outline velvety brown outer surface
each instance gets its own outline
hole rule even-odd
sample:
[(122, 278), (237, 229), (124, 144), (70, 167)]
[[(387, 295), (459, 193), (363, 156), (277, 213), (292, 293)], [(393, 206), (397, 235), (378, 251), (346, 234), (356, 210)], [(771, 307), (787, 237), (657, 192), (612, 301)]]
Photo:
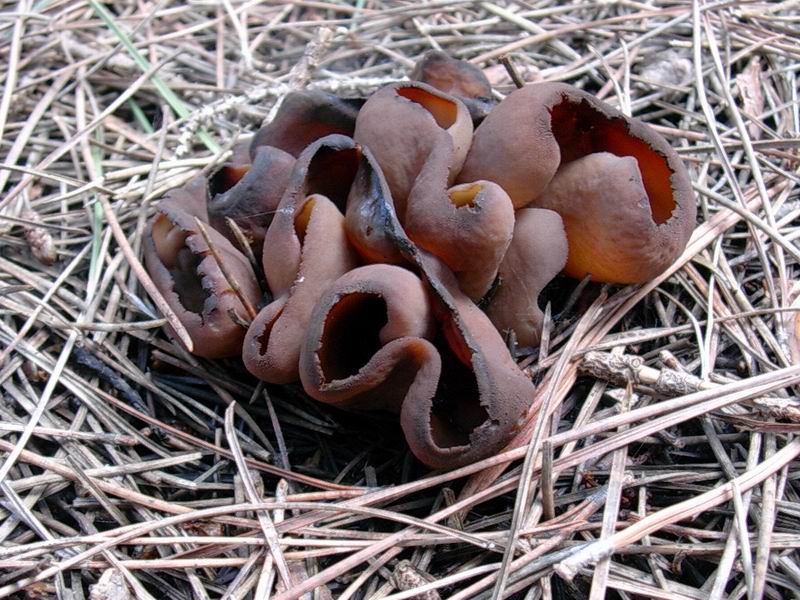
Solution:
[[(535, 386), (515, 363), (501, 337), (488, 318), (468, 297), (461, 292), (453, 275), (442, 262), (430, 255), (421, 255), (419, 259), (434, 298), (434, 306), (438, 321), (450, 349), (468, 368), (474, 379), (474, 394), (448, 398), (418, 393), (412, 387), (401, 410), (401, 424), (409, 445), (420, 460), (433, 467), (448, 468), (471, 463), (491, 455), (503, 448), (527, 417), (529, 411), (538, 408), (531, 405)], [(448, 424), (440, 410), (435, 419), (436, 405), (446, 400), (449, 410), (456, 412), (467, 411), (471, 412), (482, 411), (486, 419), (469, 433), (467, 444), (443, 445), (440, 440), (447, 437), (459, 437), (448, 432)]]
[(568, 250), (566, 234), (560, 216), (555, 212), (544, 209), (519, 209), (516, 214), (513, 239), (499, 269), (500, 283), (486, 311), (495, 327), (502, 332), (514, 330), (519, 346), (534, 346), (539, 343), (543, 321), (543, 314), (537, 302), (537, 298), (546, 285), (563, 269), (566, 263)]
[(570, 245), (566, 274), (579, 279), (590, 273), (594, 281), (622, 283), (638, 283), (650, 280), (665, 270), (686, 246), (686, 236), (679, 228), (655, 224), (651, 216), (647, 197), (635, 159), (631, 157), (618, 157), (608, 153), (594, 153), (566, 164), (558, 173), (541, 197), (536, 201), (535, 205), (559, 211), (563, 219)]
[[(460, 170), (469, 147), (472, 134), (472, 124), (466, 108), (460, 101), (429, 86), (416, 82), (403, 82), (382, 87), (370, 97), (360, 111), (356, 124), (354, 139), (369, 149), (379, 164), (389, 186), (398, 217), (403, 221), (407, 199), (416, 179), (432, 152), (444, 148), (448, 143), (452, 145), (447, 181), (451, 182)], [(432, 113), (430, 107), (442, 114), (449, 113), (450, 117), (442, 127)], [(418, 94), (421, 101), (429, 104), (428, 108), (401, 94)]]
[[(498, 185), (487, 181), (472, 182), (447, 189), (448, 147), (433, 152), (417, 179), (409, 197), (404, 227), (411, 240), (421, 248), (439, 257), (456, 275), (463, 291), (476, 302), (489, 290), (496, 275), (498, 267), (510, 243), (514, 225), (514, 210), (510, 198)], [(473, 199), (461, 206), (457, 206), (450, 195), (468, 194), (470, 189), (479, 189)]]
[[(237, 357), (241, 352), (245, 330), (231, 319), (228, 311), (233, 311), (243, 319), (247, 314), (238, 297), (227, 282), (201, 234), (197, 230), (193, 216), (177, 207), (174, 203), (161, 204), (159, 211), (152, 218), (145, 233), (143, 245), (145, 264), (152, 279), (191, 337), (196, 355), (207, 358)], [(260, 291), (251, 267), (246, 258), (221, 235), (212, 229), (208, 228), (210, 238), (244, 294), (252, 304), (256, 304), (260, 297)], [(180, 260), (188, 256), (184, 248), (191, 252), (198, 262), (196, 269), (185, 275), (195, 279), (206, 295), (201, 312), (190, 311), (181, 303), (180, 291), (170, 270), (178, 265)]]
[(228, 190), (211, 198), (208, 204), (209, 222), (233, 243), (237, 243), (235, 236), (228, 226), (225, 219), (230, 218), (236, 223), (250, 240), (256, 253), (260, 255), (266, 230), (271, 221), (288, 183), (295, 161), (294, 157), (280, 149), (269, 146), (261, 146), (256, 149), (254, 161), (248, 168), (245, 174)]
[(287, 383), (298, 380), (299, 353), (312, 310), (319, 297), (335, 279), (356, 266), (358, 258), (348, 243), (341, 211), (325, 193), (341, 202), (350, 189), (359, 154), (352, 139), (332, 134), (314, 142), (299, 157), (292, 172), (289, 184), (264, 239), (263, 260), (264, 273), (275, 300), (259, 312), (249, 329), (244, 343), (243, 360), (248, 370), (256, 376), (271, 383)]
[(251, 157), (255, 157), (257, 147), (268, 145), (281, 149), (297, 158), (308, 145), (320, 138), (333, 134), (352, 136), (360, 102), (355, 100), (345, 100), (327, 92), (316, 90), (303, 90), (288, 94), (281, 105), (274, 119), (255, 134), (250, 149)]
[(497, 183), (507, 192), (516, 208), (524, 207), (541, 193), (555, 173), (560, 163), (560, 150), (550, 130), (550, 116), (547, 105), (554, 100), (549, 94), (541, 94), (537, 83), (515, 90), (498, 104), (475, 131), (471, 147), (463, 167), (457, 178), (458, 183), (487, 180)]
[[(427, 340), (432, 337), (434, 324), (432, 311), (423, 283), (416, 275), (398, 266), (375, 264), (357, 268), (340, 277), (321, 298), (313, 313), (300, 361), (300, 374), (304, 389), (312, 398), (342, 407), (399, 409), (414, 379), (423, 378), (426, 389), (435, 389), (439, 371), (438, 352)], [(346, 377), (337, 379), (331, 375), (331, 365), (337, 362), (346, 363), (349, 358), (340, 356), (351, 346), (355, 331), (341, 331), (339, 336), (334, 336), (337, 305), (344, 299), (355, 296), (379, 298), (385, 303), (385, 322), (376, 333), (380, 346), (367, 362), (356, 366), (357, 370)]]
[[(649, 126), (610, 107), (587, 93), (565, 84), (541, 83), (523, 87), (510, 94), (479, 127), (459, 181), (466, 181), (482, 176), (505, 187), (517, 207), (529, 204), (558, 211), (564, 220), (570, 247), (566, 273), (577, 278), (591, 273), (594, 280), (619, 283), (636, 283), (648, 280), (662, 272), (676, 259), (687, 243), (695, 224), (696, 204), (687, 172), (677, 153)], [(612, 156), (629, 159), (612, 161)]]
[(482, 71), (467, 61), (456, 59), (441, 51), (433, 50), (427, 52), (416, 64), (409, 79), (420, 81), (457, 98), (463, 102), (468, 109), (474, 122), (483, 120), (490, 112), (494, 104), (491, 85)]
[[(275, 284), (276, 299), (260, 311), (248, 330), (244, 341), (243, 358), (246, 368), (255, 376), (270, 383), (288, 383), (297, 380), (301, 346), (306, 333), (313, 308), (320, 296), (334, 280), (356, 266), (355, 255), (347, 244), (343, 216), (335, 205), (324, 196), (313, 195), (296, 206), (282, 205), (265, 238), (265, 244), (275, 253), (280, 252), (297, 256), (298, 269), (290, 288), (279, 289), (283, 282)], [(297, 214), (309, 202), (313, 203), (302, 243), (298, 236), (295, 221)], [(272, 288), (274, 268), (266, 268), (265, 275)]]

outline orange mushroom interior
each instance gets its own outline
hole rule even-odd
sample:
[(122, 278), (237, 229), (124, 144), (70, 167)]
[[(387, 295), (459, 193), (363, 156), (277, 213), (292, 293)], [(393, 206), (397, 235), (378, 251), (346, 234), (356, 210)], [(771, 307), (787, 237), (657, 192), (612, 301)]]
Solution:
[(671, 181), (672, 172), (665, 157), (652, 148), (647, 142), (631, 135), (624, 119), (607, 117), (584, 100), (577, 102), (565, 97), (550, 109), (552, 132), (560, 148), (562, 165), (592, 153), (607, 152), (621, 157), (630, 156), (636, 158), (649, 201), (654, 222), (659, 225), (669, 220), (676, 206)]
[(475, 208), (475, 199), (482, 189), (480, 184), (475, 183), (467, 186), (461, 186), (449, 190), (448, 195), (451, 203), (457, 208)]
[(301, 245), (304, 243), (306, 233), (316, 201), (312, 198), (309, 198), (304, 204), (299, 212), (295, 215), (294, 223), (295, 231)]
[(455, 123), (457, 116), (457, 105), (451, 101), (433, 94), (426, 90), (415, 87), (401, 87), (396, 90), (398, 95), (411, 101), (421, 106), (429, 112), (442, 129), (448, 129)]
[(192, 252), (186, 245), (186, 240), (189, 235), (187, 231), (180, 229), (165, 214), (159, 214), (154, 221), (152, 229), (152, 239), (159, 259), (168, 271), (173, 281), (173, 290), (177, 295), (182, 306), (193, 313), (202, 314), (206, 299), (210, 296), (210, 292), (202, 286), (202, 278), (198, 273), (198, 269), (203, 257)]

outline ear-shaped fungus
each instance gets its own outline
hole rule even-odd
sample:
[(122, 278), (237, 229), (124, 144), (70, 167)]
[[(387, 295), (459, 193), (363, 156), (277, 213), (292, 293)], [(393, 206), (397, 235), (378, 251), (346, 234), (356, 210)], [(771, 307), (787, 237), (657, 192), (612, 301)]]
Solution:
[(401, 82), (383, 87), (372, 95), (363, 106), (357, 118), (354, 137), (357, 142), (369, 148), (380, 166), (388, 183), (398, 216), (403, 223), (405, 213), (406, 201), (417, 177), (433, 151), (440, 151), (450, 145), (448, 171), (448, 182), (452, 182), (460, 170), (470, 145), (472, 133), (472, 124), (465, 106), (458, 100), (425, 84), (416, 82)]
[(566, 275), (580, 279), (590, 273), (594, 281), (621, 283), (641, 283), (654, 278), (670, 266), (686, 246), (694, 225), (695, 209), (688, 179), (684, 188), (681, 179), (673, 176), (682, 192), (673, 196), (666, 164), (663, 173), (651, 173), (650, 182), (646, 178), (649, 172), (632, 156), (616, 156), (608, 151), (586, 155), (564, 165), (533, 205), (557, 211), (562, 216), (569, 243), (569, 257), (565, 270)]
[(529, 204), (558, 211), (564, 221), (570, 248), (566, 272), (576, 278), (591, 274), (595, 280), (622, 283), (642, 282), (655, 276), (668, 267), (685, 247), (694, 226), (696, 207), (688, 175), (678, 155), (662, 137), (644, 123), (626, 116), (583, 91), (561, 83), (539, 83), (516, 90), (497, 106), (476, 131), (471, 149), (459, 178), (465, 182), (480, 178), (498, 182), (509, 194), (517, 208)]
[(448, 468), (471, 463), (491, 455), (503, 448), (536, 406), (532, 405), (534, 385), (515, 363), (501, 337), (484, 312), (461, 292), (453, 275), (443, 263), (434, 257), (421, 254), (418, 258), (425, 279), (431, 291), (432, 301), (439, 326), (439, 334), (433, 342), (441, 354), (442, 372), (435, 395), (408, 397), (401, 410), (401, 424), (410, 447), (421, 460), (430, 466)]
[(330, 93), (318, 90), (304, 90), (287, 94), (273, 120), (262, 128), (255, 134), (250, 149), (251, 156), (254, 160), (257, 148), (263, 146), (272, 146), (298, 157), (309, 144), (327, 135), (336, 134), (352, 136), (357, 115), (363, 101), (359, 99), (342, 99)]
[[(211, 225), (224, 235), (233, 243), (237, 243), (235, 236), (228, 226), (226, 219), (231, 218), (249, 239), (255, 252), (260, 253), (265, 233), (271, 221), (287, 185), (295, 160), (293, 156), (277, 148), (269, 146), (257, 147), (252, 165), (237, 168), (241, 172), (238, 180), (228, 189), (215, 194), (214, 178), (212, 178), (212, 196), (208, 204), (208, 214)], [(226, 175), (226, 183), (230, 177)], [(225, 166), (220, 172), (225, 172)]]
[[(392, 389), (400, 390), (414, 368), (419, 368), (407, 388), (401, 409), (401, 423), (410, 446), (417, 457), (432, 467), (450, 468), (483, 458), (502, 448), (525, 417), (533, 397), (533, 385), (517, 366), (488, 317), (461, 292), (453, 275), (440, 260), (419, 250), (406, 235), (393, 211), (390, 194), (351, 194), (348, 212), (364, 217), (356, 222), (365, 227), (370, 221), (379, 232), (376, 239), (382, 243), (394, 243), (397, 252), (418, 270), (427, 291), (436, 322), (436, 332), (429, 341), (419, 333), (413, 342), (408, 341), (410, 333), (403, 333), (404, 342), (393, 343), (388, 359), (372, 363), (369, 358), (383, 349), (389, 292), (380, 303), (367, 293), (396, 279), (409, 278), (401, 268), (379, 265), (357, 269), (339, 279), (320, 300), (313, 314), (301, 357), (301, 379), (308, 394), (322, 401), (351, 406), (375, 406), (373, 398), (382, 394), (369, 391), (392, 380)], [(362, 162), (355, 180), (364, 179), (364, 188), (385, 189), (380, 170), (373, 165), (369, 150), (362, 148)], [(358, 344), (358, 360), (351, 361), (346, 368), (333, 366), (326, 371), (321, 370), (322, 361), (346, 361), (344, 349)], [(406, 285), (401, 303), (418, 303), (419, 294)], [(358, 340), (371, 340), (365, 349)], [(396, 396), (391, 396), (388, 404), (397, 404)], [(343, 297), (346, 303), (340, 309), (336, 308)], [(356, 336), (348, 323), (355, 323)]]
[(499, 265), (511, 241), (514, 225), (514, 210), (510, 199), (503, 189), (493, 182), (479, 181), (458, 185), (447, 189), (447, 179), (450, 154), (447, 147), (432, 153), (415, 183), (409, 196), (404, 227), (408, 235), (416, 245), (440, 258), (456, 275), (462, 290), (476, 302), (489, 290), (496, 276)]
[(339, 208), (344, 205), (360, 156), (351, 139), (340, 136), (329, 136), (311, 145), (298, 159), (289, 185), (264, 240), (263, 263), (266, 279), (276, 299), (260, 311), (248, 330), (244, 343), (243, 360), (248, 370), (256, 376), (271, 383), (287, 383), (297, 380), (300, 349), (313, 307), (321, 295), (334, 280), (356, 266), (356, 256), (347, 242), (343, 216)]
[(355, 145), (360, 155), (358, 167), (348, 197), (346, 211), (346, 228), (349, 241), (364, 262), (400, 265), (407, 263), (406, 255), (411, 244), (400, 226), (389, 187), (377, 162), (368, 148)]
[(455, 286), (456, 304), (448, 307), (434, 290), (430, 302), (426, 297), (426, 286), (415, 275), (397, 266), (371, 265), (353, 270), (336, 281), (315, 308), (301, 356), (300, 375), (306, 393), (318, 400), (345, 407), (399, 409), (404, 434), (413, 452), (421, 461), (435, 468), (450, 468), (482, 458), (502, 448), (528, 409), (534, 386), (516, 366), (496, 331), (480, 310), (458, 291), (450, 274), (429, 264), (428, 268), (437, 274), (437, 286), (448, 277), (447, 287)]
[(342, 407), (399, 410), (410, 386), (421, 375), (429, 387), (434, 386), (439, 373), (438, 353), (430, 343), (434, 330), (433, 313), (422, 281), (410, 271), (397, 266), (377, 264), (357, 268), (340, 277), (321, 298), (312, 315), (300, 362), (300, 376), (305, 389), (315, 399)]
[(486, 311), (498, 331), (514, 331), (518, 344), (522, 346), (534, 346), (539, 343), (544, 315), (537, 302), (537, 298), (546, 285), (563, 269), (566, 263), (568, 250), (566, 236), (561, 218), (557, 213), (544, 209), (520, 209), (516, 214), (513, 239), (499, 267), (500, 282)]
[(457, 98), (463, 102), (469, 111), (474, 123), (478, 124), (489, 114), (494, 104), (491, 85), (482, 71), (467, 61), (456, 59), (441, 51), (432, 50), (425, 53), (421, 59), (417, 62), (410, 76), (411, 80), (420, 81)]
[[(149, 224), (144, 237), (144, 256), (147, 269), (155, 284), (187, 330), (192, 339), (196, 355), (207, 358), (219, 358), (240, 355), (245, 331), (234, 319), (242, 320), (247, 314), (239, 298), (228, 282), (196, 225), (194, 216), (171, 203), (161, 205)], [(208, 234), (226, 267), (238, 284), (243, 295), (254, 305), (260, 299), (260, 290), (248, 260), (220, 234), (208, 227)]]

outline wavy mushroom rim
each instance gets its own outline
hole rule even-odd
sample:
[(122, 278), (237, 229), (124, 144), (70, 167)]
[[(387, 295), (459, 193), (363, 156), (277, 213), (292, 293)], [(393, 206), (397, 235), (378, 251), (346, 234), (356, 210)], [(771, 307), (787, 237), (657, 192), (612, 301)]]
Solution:
[[(291, 241), (291, 249), (298, 248), (297, 271), (290, 274), (291, 286), (282, 290), (273, 302), (264, 308), (250, 327), (245, 338), (243, 358), (248, 371), (268, 383), (288, 383), (297, 380), (301, 349), (312, 313), (319, 297), (336, 279), (356, 266), (356, 257), (348, 245), (344, 228), (344, 217), (335, 205), (325, 196), (314, 194), (295, 204), (293, 216), (285, 213), (271, 226), (269, 240)], [(272, 227), (282, 230), (277, 233)]]
[(369, 148), (380, 166), (387, 181), (400, 222), (404, 222), (406, 202), (417, 178), (431, 156), (448, 153), (448, 184), (452, 182), (463, 164), (472, 139), (472, 123), (466, 108), (459, 100), (423, 83), (411, 81), (388, 84), (373, 94), (365, 104), (357, 119), (354, 139), (365, 147)]
[[(414, 374), (414, 340), (423, 340), (431, 336), (432, 320), (428, 298), (422, 283), (416, 275), (400, 267), (382, 264), (355, 268), (342, 276), (330, 286), (317, 303), (311, 318), (300, 361), (301, 380), (307, 392), (316, 399), (341, 406), (368, 405), (377, 401), (381, 406), (397, 409)], [(392, 399), (385, 401), (375, 395), (375, 389), (384, 387), (387, 380), (394, 380), (395, 389), (385, 391)], [(400, 367), (406, 374), (394, 373)]]
[(590, 274), (595, 281), (624, 284), (644, 282), (659, 275), (676, 259), (690, 238), (695, 223), (696, 205), (688, 175), (682, 161), (664, 138), (647, 125), (608, 106), (587, 93), (563, 84), (548, 83), (537, 88), (544, 98), (552, 134), (559, 147), (559, 168), (545, 190), (530, 205), (558, 211), (564, 221), (570, 248), (565, 274), (578, 279)]
[(250, 155), (254, 157), (258, 147), (266, 145), (276, 147), (298, 158), (308, 146), (319, 139), (334, 134), (352, 136), (354, 131), (356, 118), (360, 109), (361, 99), (344, 99), (323, 90), (303, 90), (292, 92), (285, 97), (272, 121), (260, 129), (253, 138), (250, 148)]
[[(343, 214), (346, 209), (347, 200), (360, 163), (362, 149), (352, 138), (337, 134), (332, 134), (318, 139), (307, 147), (298, 158), (291, 173), (289, 183), (279, 206), (280, 211), (294, 210), (294, 204), (305, 201), (308, 196), (318, 194), (329, 198)], [(331, 173), (335, 173), (335, 177), (331, 177)]]
[(684, 196), (689, 195), (693, 203), (693, 195), (685, 168), (675, 152), (664, 139), (649, 126), (606, 105), (589, 94), (561, 84), (549, 105), (550, 127), (561, 153), (559, 167), (593, 153), (608, 152), (619, 157), (631, 156), (636, 159), (650, 208), (652, 219), (656, 225), (666, 224), (686, 202)]
[[(490, 348), (483, 347), (483, 342), (478, 342), (479, 349), (475, 351), (470, 346), (482, 337), (471, 316), (473, 327), (465, 326), (465, 321), (447, 313), (446, 309), (437, 318), (439, 326), (438, 332), (432, 343), (440, 362), (440, 375), (435, 388), (427, 393), (410, 393), (401, 406), (401, 424), (411, 449), (420, 460), (432, 468), (451, 469), (485, 458), (504, 447), (532, 408), (530, 404), (534, 389), (532, 383), (514, 365), (512, 370), (500, 364), (495, 351), (507, 351), (494, 328), (484, 329), (483, 333), (497, 338), (501, 345)], [(473, 342), (467, 343), (467, 337), (471, 337)]]
[(455, 58), (442, 51), (430, 50), (417, 61), (409, 79), (419, 81), (457, 98), (466, 106), (476, 126), (488, 115), (494, 104), (491, 84), (481, 70), (467, 61)]
[(458, 98), (424, 82), (411, 80), (391, 83), (378, 90), (368, 101), (375, 97), (382, 100), (395, 98), (421, 109), (418, 114), (425, 115), (436, 128), (445, 131), (451, 135), (457, 147), (469, 143), (467, 139), (472, 132), (471, 122), (467, 114), (466, 108)]
[[(189, 333), (194, 343), (193, 353), (204, 358), (222, 358), (240, 354), (245, 331), (242, 325), (246, 311), (197, 228), (194, 216), (172, 205), (161, 206), (151, 220), (144, 236), (144, 258), (151, 277)], [(226, 261), (226, 268), (239, 286), (239, 290), (251, 304), (256, 304), (260, 295), (258, 285), (247, 259), (220, 234), (212, 229), (207, 232), (221, 259)]]

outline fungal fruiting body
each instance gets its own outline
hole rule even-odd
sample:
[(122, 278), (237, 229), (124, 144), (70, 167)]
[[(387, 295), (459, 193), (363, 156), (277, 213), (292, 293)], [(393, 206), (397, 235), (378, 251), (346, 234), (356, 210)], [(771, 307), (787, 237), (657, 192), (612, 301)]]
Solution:
[[(485, 315), (457, 290), (455, 296), (439, 297), (423, 280), (402, 267), (378, 264), (357, 268), (338, 279), (318, 303), (311, 320), (300, 362), (300, 378), (307, 393), (315, 399), (342, 407), (399, 410), (404, 433), (415, 456), (430, 466), (448, 468), (468, 463), (502, 448), (528, 408), (533, 394), (533, 385), (505, 351), (502, 340)], [(456, 285), (451, 274), (428, 265), (428, 278), (448, 290)]]
[(406, 211), (405, 228), (411, 240), (421, 248), (437, 256), (455, 273), (464, 292), (476, 302), (489, 290), (496, 276), (498, 267), (511, 241), (514, 227), (514, 210), (510, 199), (501, 187), (491, 181), (478, 181), (447, 187), (447, 151), (433, 154), (420, 174), (410, 194)]
[(489, 114), (494, 104), (491, 85), (482, 71), (467, 61), (455, 59), (441, 51), (432, 50), (426, 53), (418, 62), (410, 75), (410, 79), (423, 82), (439, 90), (457, 98), (468, 108), (474, 123), (478, 123)]
[(421, 171), (434, 153), (447, 151), (447, 180), (451, 183), (462, 166), (469, 147), (473, 129), (467, 109), (459, 100), (425, 84), (416, 82), (404, 82), (384, 87), (371, 96), (363, 106), (356, 120), (354, 139), (359, 143), (369, 148), (383, 172), (388, 184), (399, 219), (404, 222), (407, 199)]
[[(195, 342), (195, 354), (209, 358), (241, 355), (249, 372), (274, 385), (300, 381), (309, 397), (349, 410), (380, 409), (396, 412), (410, 448), (425, 465), (448, 469), (482, 459), (503, 448), (535, 410), (533, 383), (513, 360), (505, 340), (509, 332), (521, 347), (538, 345), (544, 319), (538, 296), (558, 274), (615, 283), (639, 283), (659, 275), (678, 257), (692, 232), (696, 211), (688, 176), (676, 153), (650, 128), (571, 86), (549, 82), (517, 89), (494, 107), (491, 88), (477, 68), (434, 51), (423, 58), (410, 81), (389, 84), (362, 102), (312, 90), (289, 94), (271, 121), (246, 145), (237, 145), (231, 159), (207, 181), (202, 177), (167, 195), (148, 226), (143, 249), (148, 272)], [(228, 224), (232, 219), (261, 258), (267, 293), (263, 293)], [(211, 249), (200, 233), (197, 221), (206, 222)], [(248, 325), (249, 313), (264, 300), (263, 306)]]
[(556, 212), (544, 209), (526, 208), (517, 211), (513, 239), (499, 267), (500, 282), (487, 307), (487, 313), (497, 329), (502, 332), (514, 331), (519, 346), (536, 346), (539, 342), (544, 316), (537, 302), (539, 295), (546, 285), (562, 271), (566, 263), (568, 254), (568, 244), (561, 217)]
[[(186, 328), (192, 340), (195, 354), (207, 358), (235, 357), (241, 353), (245, 330), (240, 323), (248, 318), (244, 306), (212, 255), (195, 221), (196, 217), (173, 204), (165, 203), (152, 219), (144, 236), (144, 256), (148, 272), (159, 290)], [(257, 303), (260, 296), (259, 288), (248, 260), (216, 231), (207, 226), (209, 237), (222, 258), (230, 275), (235, 279), (242, 293), (251, 304)]]
[(649, 280), (668, 268), (684, 248), (694, 228), (696, 206), (687, 172), (676, 152), (650, 127), (613, 109), (587, 93), (565, 84), (541, 82), (518, 89), (501, 102), (477, 129), (459, 181), (469, 181), (481, 178), (496, 182), (507, 191), (516, 207), (532, 206), (554, 210), (562, 217), (570, 247), (565, 273), (576, 278), (592, 275), (592, 280), (615, 283), (639, 283)]
[(356, 266), (355, 253), (347, 242), (343, 215), (335, 202), (346, 198), (353, 176), (355, 160), (354, 148), (349, 138), (333, 135), (311, 144), (297, 161), (288, 187), (265, 237), (262, 263), (266, 279), (275, 299), (260, 311), (248, 330), (244, 343), (243, 357), (245, 365), (252, 374), (270, 383), (288, 383), (297, 380), (300, 350), (314, 306), (319, 297), (334, 280)]
[(318, 90), (304, 90), (289, 93), (283, 100), (273, 120), (258, 131), (255, 135), (250, 146), (251, 157), (255, 159), (256, 150), (263, 146), (275, 147), (297, 158), (308, 145), (323, 137), (333, 134), (352, 136), (361, 101), (342, 99), (330, 93)]

